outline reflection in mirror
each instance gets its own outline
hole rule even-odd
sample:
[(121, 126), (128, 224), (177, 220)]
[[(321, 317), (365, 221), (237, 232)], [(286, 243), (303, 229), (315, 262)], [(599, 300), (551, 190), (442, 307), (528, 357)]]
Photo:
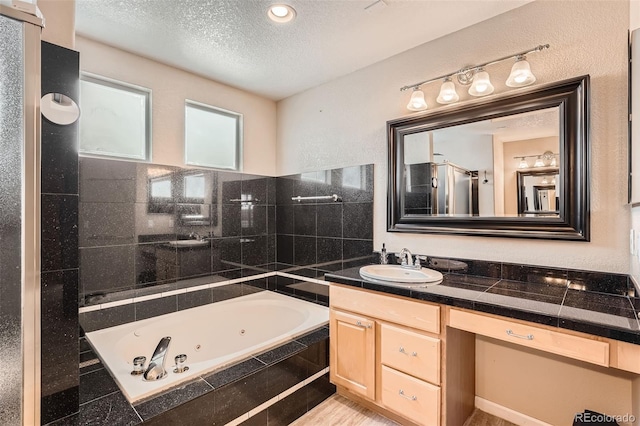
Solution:
[[(410, 134), (404, 137), (404, 189), (403, 206), (405, 215), (419, 215), (465, 217), (471, 216), (492, 217), (512, 217), (521, 214), (518, 210), (518, 185), (516, 171), (530, 168), (529, 164), (521, 162), (528, 157), (542, 157), (544, 152), (559, 153), (559, 107), (544, 109)], [(531, 163), (532, 169), (551, 165), (547, 163)], [(483, 176), (482, 182), (477, 178)]]
[(61, 125), (68, 125), (77, 121), (80, 115), (80, 109), (74, 100), (69, 97), (59, 93), (48, 93), (41, 98), (41, 112), (44, 117), (53, 123)]
[(559, 216), (561, 193), (560, 176), (557, 168), (550, 168), (550, 169), (535, 171), (517, 171), (518, 191), (517, 210), (519, 215), (530, 216), (542, 215), (549, 216)]
[(184, 189), (186, 198), (199, 199), (204, 200), (205, 196), (205, 179), (203, 174), (196, 174), (184, 176)]

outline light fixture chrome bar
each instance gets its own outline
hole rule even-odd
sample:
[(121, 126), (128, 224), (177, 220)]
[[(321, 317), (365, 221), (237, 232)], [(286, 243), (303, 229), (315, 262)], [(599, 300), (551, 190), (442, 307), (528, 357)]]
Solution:
[(399, 91), (404, 91), (410, 89), (417, 88), (425, 84), (444, 79), (444, 78), (459, 75), (466, 74), (472, 71), (510, 59), (541, 51), (550, 47), (549, 43), (543, 45), (539, 45), (531, 49), (526, 50), (477, 65), (462, 68), (454, 72), (446, 74), (419, 82), (401, 87)]
[(292, 201), (296, 201), (299, 202), (309, 200), (327, 200), (331, 199), (335, 202), (341, 202), (342, 198), (336, 194), (331, 194), (333, 195), (323, 196), (309, 196), (305, 197), (299, 196), (291, 197)]
[[(531, 158), (536, 157), (540, 157), (545, 154), (535, 154), (531, 155), (522, 155), (514, 156), (513, 159)], [(559, 153), (552, 153), (553, 156), (559, 155)]]

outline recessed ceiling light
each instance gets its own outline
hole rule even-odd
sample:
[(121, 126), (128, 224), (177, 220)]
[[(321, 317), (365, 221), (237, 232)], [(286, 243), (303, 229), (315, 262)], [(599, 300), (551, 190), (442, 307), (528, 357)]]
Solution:
[(267, 14), (270, 19), (275, 22), (280, 23), (285, 23), (290, 21), (294, 19), (296, 15), (295, 9), (291, 6), (284, 4), (274, 4), (269, 7)]

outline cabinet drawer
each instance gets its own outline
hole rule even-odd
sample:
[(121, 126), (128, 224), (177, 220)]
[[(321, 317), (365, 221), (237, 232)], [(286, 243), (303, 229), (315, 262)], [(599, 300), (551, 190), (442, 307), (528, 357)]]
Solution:
[(530, 325), (457, 310), (450, 309), (449, 326), (482, 335), (548, 352), (607, 367), (609, 366), (609, 343)]
[(440, 388), (405, 374), (383, 365), (381, 368), (381, 402), (387, 408), (421, 425), (438, 425), (440, 417)]
[(383, 295), (360, 289), (352, 289), (332, 284), (330, 288), (330, 301), (331, 307), (359, 313), (383, 320), (438, 334), (440, 333), (440, 307), (429, 303), (415, 302), (409, 299), (390, 295)]
[(436, 384), (440, 384), (440, 340), (436, 338), (426, 336), (388, 324), (384, 323), (381, 326), (381, 363), (394, 368), (403, 372), (430, 382)]

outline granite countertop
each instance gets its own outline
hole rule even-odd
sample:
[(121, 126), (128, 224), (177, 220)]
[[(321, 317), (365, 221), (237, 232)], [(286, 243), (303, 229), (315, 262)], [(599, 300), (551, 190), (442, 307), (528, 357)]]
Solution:
[(485, 276), (471, 274), (480, 272), (472, 266), (467, 270), (472, 273), (461, 273), (457, 271), (441, 270), (444, 276), (442, 283), (427, 287), (407, 288), (370, 282), (359, 276), (359, 266), (325, 274), (326, 281), (432, 302), (568, 329), (640, 345), (640, 328), (638, 317), (640, 310), (640, 298), (630, 297), (626, 277), (622, 275), (536, 268), (517, 265), (494, 264), (492, 268), (482, 268)]

